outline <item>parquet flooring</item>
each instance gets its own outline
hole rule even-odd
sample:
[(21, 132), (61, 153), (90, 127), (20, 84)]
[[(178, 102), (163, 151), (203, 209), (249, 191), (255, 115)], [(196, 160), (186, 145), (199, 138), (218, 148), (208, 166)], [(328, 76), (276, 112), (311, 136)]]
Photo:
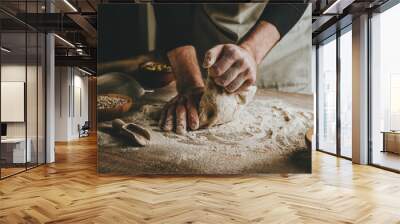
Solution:
[(91, 137), (67, 144), (57, 144), (56, 163), (40, 167), (7, 179), (0, 181), (0, 223), (158, 223), (366, 223), (377, 224), (400, 223), (400, 175), (368, 166), (354, 165), (349, 161), (318, 152), (313, 152), (313, 175), (275, 175), (244, 177), (151, 177), (99, 176), (96, 172), (96, 148), (95, 137)]

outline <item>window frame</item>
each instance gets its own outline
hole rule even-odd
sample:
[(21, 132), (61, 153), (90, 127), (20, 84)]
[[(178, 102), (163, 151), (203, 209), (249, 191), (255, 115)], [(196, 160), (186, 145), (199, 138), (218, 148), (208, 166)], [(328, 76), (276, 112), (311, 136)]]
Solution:
[[(341, 80), (341, 67), (340, 62), (341, 58), (340, 51), (340, 37), (346, 33), (352, 31), (352, 23), (350, 23), (338, 30), (333, 34), (326, 38), (320, 41), (316, 45), (316, 78), (315, 76), (316, 84), (316, 125), (315, 123), (316, 131), (316, 150), (321, 152), (342, 158), (349, 160), (352, 160), (352, 158), (342, 155), (341, 151), (341, 119), (340, 114), (341, 110), (340, 106), (341, 102), (340, 92)], [(319, 86), (320, 82), (319, 73), (319, 65), (320, 59), (318, 50), (321, 44), (325, 44), (331, 41), (336, 41), (336, 152), (334, 153), (328, 151), (320, 148), (319, 137), (320, 132), (319, 127), (319, 111), (320, 107), (319, 102)]]
[[(25, 134), (23, 138), (25, 139), (25, 164), (24, 169), (8, 175), (3, 175), (2, 171), (2, 167), (0, 167), (0, 181), (38, 167), (47, 164), (47, 109), (47, 71), (47, 46), (48, 42), (47, 37), (47, 33), (37, 29), (31, 26), (27, 23), (19, 19), (9, 12), (4, 9), (0, 8), (0, 12), (5, 14), (17, 22), (22, 24), (22, 30), (16, 31), (14, 32), (19, 32), (25, 36), (24, 44), (25, 44), (25, 82), (25, 94), (24, 110)], [(36, 79), (36, 90), (34, 94), (36, 94), (36, 122), (34, 122), (36, 126), (36, 136), (33, 138), (39, 139), (39, 119), (43, 122), (44, 127), (43, 134), (43, 139), (42, 152), (44, 152), (42, 156), (43, 162), (39, 162), (39, 144), (37, 140), (36, 149), (36, 159), (35, 163), (28, 166), (27, 152), (28, 142), (28, 126), (27, 105), (28, 61), (28, 34), (34, 34), (36, 37), (36, 46), (35, 51), (36, 55), (36, 59), (34, 63), (36, 67), (35, 71)], [(39, 34), (43, 34), (41, 41), (42, 41), (42, 54), (43, 65), (41, 73), (42, 77), (43, 91), (42, 96), (45, 96), (42, 100), (44, 112), (43, 117), (39, 118), (39, 99), (38, 97), (39, 93), (39, 83), (38, 79), (39, 71), (38, 69), (39, 65)], [(0, 83), (1, 81), (1, 71), (3, 59), (0, 53)], [(0, 29), (0, 46), (2, 46), (2, 34), (7, 33)], [(39, 11), (39, 1), (35, 1), (36, 5), (36, 11)], [(27, 2), (25, 2), (25, 10), (27, 13)], [(0, 158), (1, 154), (1, 143), (0, 145)], [(46, 7), (46, 13), (48, 8)], [(27, 21), (26, 16), (25, 19)], [(0, 109), (1, 111), (1, 104)]]

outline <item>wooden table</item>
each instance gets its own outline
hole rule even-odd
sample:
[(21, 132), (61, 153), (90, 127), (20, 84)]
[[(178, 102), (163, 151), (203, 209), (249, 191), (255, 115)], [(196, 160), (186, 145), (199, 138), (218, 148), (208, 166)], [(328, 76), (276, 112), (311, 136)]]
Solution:
[(398, 154), (400, 154), (400, 131), (384, 131), (380, 133), (384, 134), (383, 135), (383, 148), (382, 152), (390, 152)]
[[(133, 120), (148, 129), (152, 136), (151, 144), (145, 147), (135, 147), (127, 145), (117, 137), (102, 129), (98, 130), (98, 166), (100, 173), (115, 173), (132, 175), (145, 174), (205, 174), (209, 175), (222, 174), (234, 174), (277, 173), (299, 173), (310, 172), (311, 150), (311, 143), (307, 146), (297, 142), (296, 136), (302, 135), (305, 143), (305, 130), (300, 130), (291, 136), (279, 137), (288, 141), (288, 148), (271, 149), (267, 147), (262, 148), (257, 140), (252, 147), (246, 145), (241, 148), (232, 149), (233, 142), (219, 141), (217, 137), (222, 138), (223, 134), (213, 138), (209, 145), (200, 144), (197, 140), (191, 140), (177, 136), (172, 133), (166, 133), (159, 131), (155, 121), (150, 124), (139, 123), (143, 118), (133, 116), (139, 111), (147, 111), (146, 106), (162, 105), (176, 94), (174, 84), (167, 87), (145, 95), (138, 104), (138, 108), (122, 118), (125, 122)], [(255, 101), (262, 102), (280, 102), (303, 113), (304, 116), (312, 116), (313, 102), (312, 95), (285, 93), (262, 89), (258, 89)], [(312, 119), (301, 116), (295, 119), (304, 119), (308, 126), (312, 126)], [(107, 122), (100, 122), (99, 127), (106, 126)], [(148, 112), (148, 118), (153, 117), (153, 113)], [(243, 131), (243, 136), (247, 136), (244, 130), (238, 130), (237, 132)], [(277, 119), (281, 119), (282, 113), (279, 113)], [(266, 134), (264, 141), (270, 141)], [(275, 110), (268, 107), (266, 111)], [(291, 125), (281, 127), (288, 129)], [(204, 136), (200, 132), (195, 135)], [(260, 131), (260, 137), (264, 131)]]

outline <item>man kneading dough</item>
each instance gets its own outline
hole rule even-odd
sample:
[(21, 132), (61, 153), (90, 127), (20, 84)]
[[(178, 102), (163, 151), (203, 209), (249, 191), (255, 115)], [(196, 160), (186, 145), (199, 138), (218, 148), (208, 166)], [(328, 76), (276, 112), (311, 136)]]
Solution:
[[(212, 89), (212, 85), (216, 86), (229, 96), (235, 96), (239, 105), (241, 100), (245, 103), (246, 92), (255, 82), (257, 74), (257, 67), (262, 63), (265, 56), (288, 31), (295, 25), (306, 9), (306, 4), (293, 4), (243, 3), (241, 4), (206, 4), (184, 5), (154, 5), (157, 24), (157, 47), (165, 50), (176, 77), (177, 95), (165, 105), (160, 118), (160, 128), (165, 131), (174, 131), (178, 133), (184, 133), (188, 130), (196, 130), (201, 127), (208, 127), (226, 121), (215, 116), (211, 119), (207, 119), (213, 111), (208, 109), (203, 110), (202, 119), (199, 119), (199, 105), (204, 92)], [(206, 70), (208, 75), (207, 82), (207, 90), (202, 75), (202, 69)], [(199, 65), (198, 57), (202, 57), (202, 68)]]

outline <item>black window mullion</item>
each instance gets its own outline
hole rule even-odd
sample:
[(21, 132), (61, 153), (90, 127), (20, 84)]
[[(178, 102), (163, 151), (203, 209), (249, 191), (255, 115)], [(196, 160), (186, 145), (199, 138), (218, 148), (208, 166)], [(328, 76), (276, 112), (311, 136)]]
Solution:
[(371, 84), (372, 78), (372, 22), (371, 24), (372, 17), (372, 13), (370, 10), (368, 13), (368, 19), (367, 44), (368, 48), (367, 59), (367, 64), (368, 68), (367, 72), (368, 94), (368, 101), (367, 99), (368, 105), (368, 110), (367, 114), (368, 124), (367, 123), (368, 135), (368, 164), (373, 164), (373, 156), (372, 135), (372, 86), (372, 82)]
[[(36, 32), (36, 77), (36, 166), (40, 165), (39, 164), (39, 32)], [(39, 1), (37, 0), (36, 3), (36, 13), (39, 13)], [(37, 22), (39, 22), (38, 19)]]
[[(28, 157), (27, 151), (28, 147), (27, 136), (27, 96), (27, 90), (28, 64), (28, 27), (26, 22), (25, 24), (25, 85), (24, 92), (25, 90), (24, 97), (25, 95), (24, 106), (24, 111), (25, 131), (25, 169), (26, 171), (28, 167), (27, 163)], [(27, 21), (27, 0), (25, 2), (25, 21)]]
[[(2, 54), (0, 51), (0, 124), (2, 124), (1, 119), (1, 88), (2, 72), (1, 74), (2, 62)], [(2, 179), (2, 165), (3, 167), (1, 160), (2, 162), (2, 157), (1, 153), (2, 151), (2, 144), (0, 144), (0, 179)], [(1, 28), (2, 23), (0, 23), (0, 47), (2, 47), (2, 34), (1, 30), (2, 26)], [(1, 135), (1, 129), (0, 131), (0, 137)]]
[[(47, 47), (48, 39), (47, 41), (48, 35), (48, 34), (46, 31), (44, 34), (44, 56), (43, 54), (44, 62), (44, 67), (42, 70), (42, 83), (44, 80), (44, 98), (43, 103), (44, 101), (44, 107), (42, 105), (42, 109), (44, 108), (44, 117), (42, 117), (44, 120), (44, 137), (43, 135), (44, 141), (44, 163), (47, 163), (47, 144), (48, 146), (47, 137), (47, 124), (48, 126), (47, 117), (47, 81), (48, 77), (47, 62), (48, 58), (47, 57)], [(45, 2), (45, 10), (46, 14), (48, 12), (47, 8), (47, 2)], [(44, 73), (44, 78), (43, 76)]]
[(340, 39), (341, 33), (339, 29), (336, 33), (336, 152), (337, 156), (341, 157), (341, 104), (340, 106), (341, 100), (341, 72), (340, 43)]
[(316, 116), (316, 122), (315, 126), (316, 130), (315, 131), (316, 135), (315, 140), (316, 138), (316, 148), (318, 151), (319, 147), (319, 44), (317, 44), (316, 47), (316, 73), (315, 82), (316, 88), (315, 92), (316, 98)]

